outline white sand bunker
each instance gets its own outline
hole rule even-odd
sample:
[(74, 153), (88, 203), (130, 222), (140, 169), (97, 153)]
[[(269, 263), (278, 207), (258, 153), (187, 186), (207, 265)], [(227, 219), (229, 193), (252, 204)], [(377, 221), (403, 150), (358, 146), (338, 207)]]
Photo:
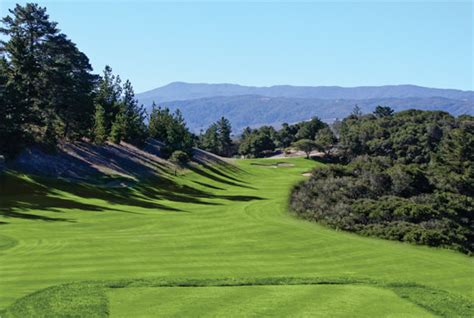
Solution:
[(251, 165), (254, 165), (267, 168), (271, 168), (288, 167), (294, 167), (295, 165), (291, 163), (283, 162), (278, 162), (276, 163), (251, 163)]

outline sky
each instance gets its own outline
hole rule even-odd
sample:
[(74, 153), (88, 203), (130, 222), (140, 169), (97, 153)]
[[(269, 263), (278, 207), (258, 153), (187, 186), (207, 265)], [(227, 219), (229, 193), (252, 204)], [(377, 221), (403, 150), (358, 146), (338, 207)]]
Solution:
[[(234, 83), (243, 85), (266, 86), (283, 84), (317, 86), (355, 86), (401, 84), (411, 84), (431, 87), (473, 90), (474, 75), (473, 64), (473, 1), (451, 1), (345, 2), (341, 1), (283, 2), (216, 1), (212, 2), (118, 1), (35, 1), (48, 9), (51, 20), (59, 23), (59, 27), (89, 58), (95, 72), (100, 73), (106, 64), (124, 79), (130, 79), (138, 93), (177, 81), (200, 83)], [(16, 2), (0, 0), (0, 14), (5, 17), (8, 8), (12, 8)]]

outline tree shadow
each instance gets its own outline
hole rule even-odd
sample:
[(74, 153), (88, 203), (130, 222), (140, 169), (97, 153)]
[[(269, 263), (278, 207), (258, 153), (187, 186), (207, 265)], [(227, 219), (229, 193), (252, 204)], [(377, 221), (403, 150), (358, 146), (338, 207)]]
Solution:
[[(49, 221), (47, 222), (59, 221), (73, 223), (75, 223), (75, 221), (71, 219), (44, 216), (33, 214), (29, 214), (11, 211), (4, 211), (2, 210), (4, 209), (0, 210), (0, 215), (1, 215), (8, 218), (15, 218), (32, 220)], [(8, 224), (8, 222), (0, 222), (0, 224)]]
[[(160, 144), (152, 140), (145, 145), (147, 153), (143, 155), (142, 151), (134, 148), (112, 145), (98, 146), (81, 143), (68, 145), (68, 150), (50, 156), (36, 153), (31, 154), (25, 158), (34, 159), (36, 155), (44, 161), (53, 160), (59, 165), (59, 171), (75, 170), (72, 174), (65, 173), (66, 179), (55, 179), (30, 174), (27, 178), (13, 171), (0, 174), (0, 216), (33, 220), (73, 222), (70, 218), (47, 216), (28, 213), (35, 210), (48, 212), (63, 213), (69, 210), (89, 212), (98, 212), (109, 211), (123, 213), (138, 213), (124, 210), (120, 205), (172, 212), (184, 212), (181, 209), (159, 203), (160, 200), (201, 205), (222, 205), (211, 200), (216, 199), (239, 201), (264, 200), (259, 196), (229, 195), (214, 194), (211, 190), (227, 190), (222, 187), (199, 181), (191, 181), (197, 184), (206, 187), (209, 191), (176, 182), (171, 176), (169, 166), (158, 159)], [(216, 156), (201, 152), (195, 161), (201, 164), (193, 164), (188, 168), (195, 173), (211, 181), (230, 186), (242, 188), (256, 189), (245, 184), (237, 177), (246, 172)], [(126, 178), (111, 177), (95, 169), (95, 164), (105, 164), (104, 160), (109, 160), (108, 165), (114, 170), (124, 174), (136, 176), (141, 182), (136, 182)], [(46, 176), (59, 172), (56, 165)], [(107, 202), (96, 204), (90, 202), (95, 199)], [(39, 169), (47, 163), (43, 162), (35, 166)]]
[[(214, 181), (232, 186), (239, 187), (247, 188), (252, 189), (256, 189), (252, 187), (247, 185), (241, 184), (231, 181), (225, 179), (221, 177), (217, 176), (197, 167), (197, 166), (190, 165), (188, 168), (192, 171), (208, 179), (210, 179)], [(209, 167), (207, 166), (201, 165), (207, 168)]]
[(202, 182), (196, 181), (192, 181), (195, 183), (203, 186), (209, 188), (216, 190), (226, 190), (223, 188), (212, 185)]
[(261, 200), (265, 200), (267, 199), (260, 197), (256, 196), (252, 196), (234, 195), (226, 195), (224, 196), (220, 196), (220, 198), (221, 198), (232, 201), (246, 201)]
[[(39, 210), (47, 212), (63, 213), (67, 210), (78, 210), (82, 212), (97, 212), (110, 211), (124, 213), (136, 213), (115, 208), (109, 205), (129, 205), (151, 209), (156, 209), (177, 212), (181, 210), (149, 201), (140, 198), (128, 188), (124, 189), (116, 189), (112, 190), (96, 186), (78, 183), (73, 183), (61, 180), (54, 180), (33, 176), (29, 176), (30, 180), (23, 179), (10, 173), (0, 175), (0, 215), (9, 218), (20, 218), (33, 220), (74, 222), (70, 219), (57, 217), (44, 216), (26, 213), (26, 211)], [(73, 198), (68, 198), (58, 197), (59, 191), (71, 194), (80, 198), (93, 199), (100, 199), (110, 204), (105, 206), (81, 202)]]

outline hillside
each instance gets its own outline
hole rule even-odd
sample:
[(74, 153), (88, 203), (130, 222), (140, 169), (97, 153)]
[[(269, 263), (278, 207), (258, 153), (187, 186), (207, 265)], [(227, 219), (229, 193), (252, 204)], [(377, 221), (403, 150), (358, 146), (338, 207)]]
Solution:
[(385, 98), (403, 98), (416, 97), (420, 98), (433, 97), (441, 97), (459, 100), (474, 100), (474, 91), (465, 91), (453, 89), (443, 89), (423, 87), (414, 85), (397, 85), (350, 87), (328, 86), (301, 86), (281, 85), (266, 87), (243, 86), (234, 84), (214, 84), (174, 82), (159, 88), (144, 92), (138, 95), (141, 101), (146, 104), (154, 100), (158, 103), (169, 101), (186, 100), (209, 97), (222, 96), (251, 95), (257, 95), (271, 97), (306, 98), (331, 99), (356, 99), (360, 100), (364, 99)]
[(215, 97), (181, 101), (167, 102), (160, 104), (174, 110), (180, 108), (191, 130), (197, 132), (201, 129), (207, 128), (209, 124), (224, 116), (229, 119), (233, 126), (234, 132), (238, 132), (247, 126), (254, 127), (265, 125), (273, 125), (278, 126), (284, 122), (293, 123), (309, 119), (313, 116), (319, 116), (323, 121), (332, 122), (337, 118), (341, 119), (349, 115), (356, 104), (365, 112), (372, 112), (377, 105), (388, 105), (397, 111), (414, 108), (424, 110), (444, 110), (456, 115), (468, 113), (474, 113), (471, 102), (448, 99), (440, 97), (420, 98), (382, 98), (358, 100), (353, 99), (349, 100), (345, 99), (334, 100), (320, 99), (273, 97), (265, 97), (254, 95), (243, 95), (245, 96)]
[(473, 114), (474, 92), (448, 89), (440, 89), (428, 88), (411, 85), (345, 88), (339, 87), (307, 87), (289, 86), (251, 87), (229, 84), (201, 84), (173, 83), (163, 87), (137, 95), (139, 99), (149, 110), (153, 101), (174, 110), (179, 108), (182, 112), (192, 131), (197, 132), (208, 127), (210, 123), (224, 116), (230, 120), (236, 133), (247, 126), (273, 125), (277, 126), (285, 122), (291, 123), (308, 119), (313, 116), (317, 116), (328, 122), (347, 116), (356, 104), (365, 112), (372, 112), (377, 105), (387, 105), (398, 111), (414, 108), (425, 110), (440, 110), (448, 112), (454, 115)]

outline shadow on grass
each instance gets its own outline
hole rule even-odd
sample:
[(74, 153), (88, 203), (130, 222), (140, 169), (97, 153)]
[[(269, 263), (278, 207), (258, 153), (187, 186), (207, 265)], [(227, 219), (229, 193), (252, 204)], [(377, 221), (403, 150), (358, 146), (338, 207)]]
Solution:
[[(255, 189), (253, 187), (232, 181), (226, 180), (230, 178), (228, 177), (223, 177), (210, 173), (207, 171), (203, 169), (200, 168), (203, 167), (211, 171), (213, 171), (208, 166), (201, 164), (201, 166), (199, 167), (190, 165), (188, 168), (195, 173), (201, 175), (201, 176), (214, 181), (228, 185), (237, 187), (241, 187), (251, 189)], [(232, 176), (231, 180), (235, 180)], [(211, 168), (215, 170), (217, 169)]]
[(212, 185), (211, 185), (207, 183), (197, 181), (193, 181), (193, 182), (202, 186), (216, 190), (226, 190), (223, 188), (219, 187)]
[[(229, 195), (220, 195), (183, 184), (179, 184), (165, 174), (146, 178), (133, 185), (125, 182), (123, 187), (114, 187), (100, 186), (83, 183), (75, 183), (62, 180), (56, 180), (34, 176), (22, 177), (12, 172), (4, 174), (0, 174), (0, 215), (9, 218), (17, 218), (33, 220), (74, 222), (68, 218), (39, 215), (31, 211), (37, 210), (47, 212), (63, 213), (67, 210), (75, 210), (87, 212), (96, 212), (111, 211), (123, 213), (136, 213), (125, 211), (119, 207), (113, 207), (121, 205), (139, 207), (147, 209), (174, 212), (184, 212), (177, 208), (158, 203), (161, 200), (183, 203), (205, 205), (221, 205), (222, 203), (209, 201), (213, 199), (220, 199), (234, 201), (264, 200), (259, 196)], [(191, 170), (204, 177), (230, 186), (250, 188), (251, 187), (233, 182), (211, 173), (208, 166), (191, 166)], [(97, 204), (81, 202), (81, 198), (86, 199), (94, 199), (105, 201), (107, 204)], [(226, 190), (222, 188), (198, 181), (194, 182), (215, 190)], [(65, 193), (79, 198), (69, 198), (64, 196)], [(103, 181), (107, 185), (107, 177)], [(118, 182), (115, 177), (112, 182)]]
[[(51, 221), (74, 222), (68, 218), (39, 215), (30, 211), (38, 210), (45, 212), (63, 213), (67, 210), (77, 210), (85, 212), (97, 212), (110, 211), (126, 213), (131, 213), (115, 208), (109, 205), (129, 205), (151, 209), (155, 209), (179, 212), (179, 209), (148, 201), (141, 198), (129, 188), (119, 189), (110, 189), (86, 184), (76, 183), (72, 183), (60, 180), (53, 180), (30, 176), (28, 180), (15, 175), (11, 173), (0, 175), (0, 215), (9, 218), (14, 218), (45, 221)], [(109, 204), (104, 206), (93, 204), (80, 202), (80, 199), (59, 197), (58, 191), (68, 193), (81, 198), (93, 199), (97, 199), (105, 201)]]

